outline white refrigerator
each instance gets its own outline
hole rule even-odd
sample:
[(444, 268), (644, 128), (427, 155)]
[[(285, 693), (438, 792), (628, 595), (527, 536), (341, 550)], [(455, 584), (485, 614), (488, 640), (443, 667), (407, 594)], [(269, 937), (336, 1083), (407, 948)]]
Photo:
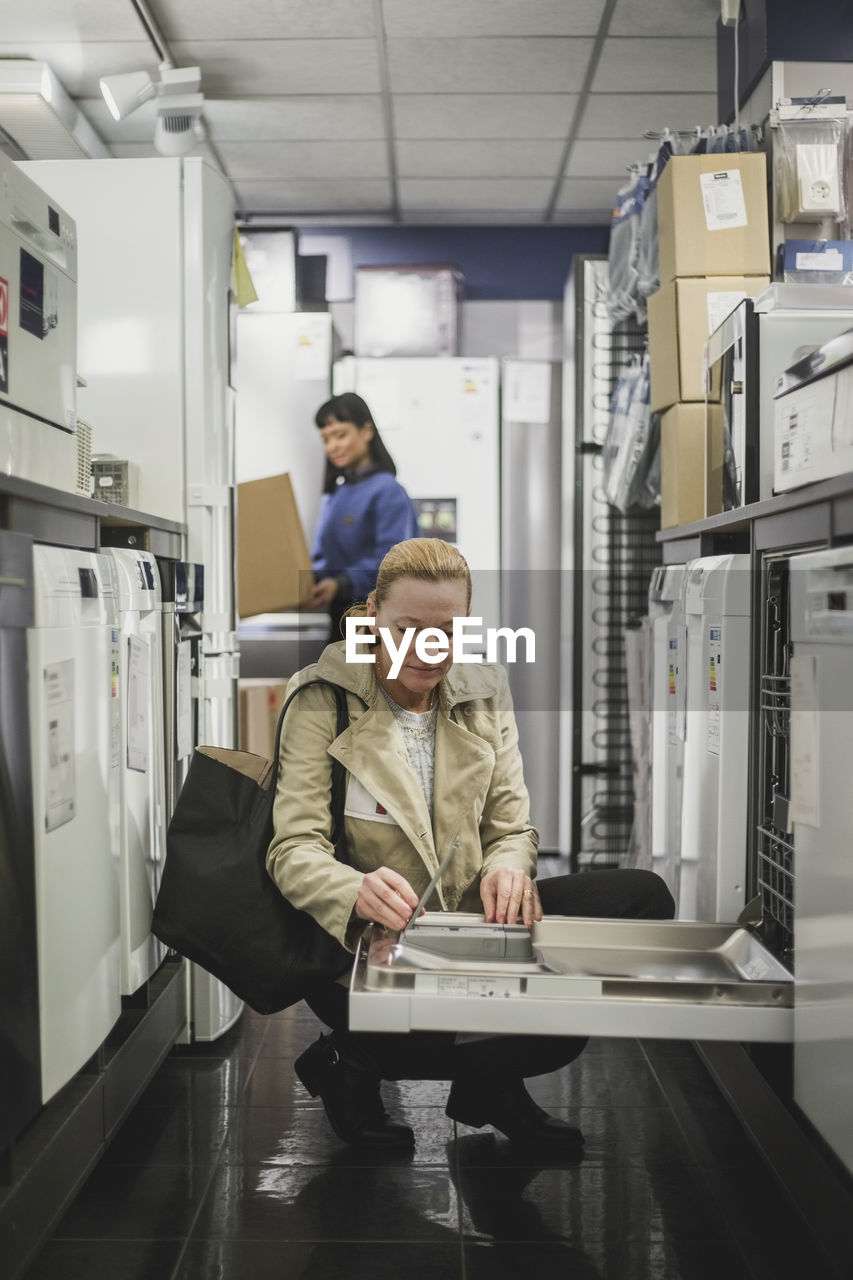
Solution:
[[(85, 384), (78, 392), (78, 412), (92, 426), (92, 450), (135, 463), (139, 482), (135, 505), (141, 512), (187, 525), (185, 559), (205, 565), (203, 644), (210, 689), (200, 688), (200, 741), (226, 747), (236, 746), (236, 700), (238, 652), (234, 610), (234, 399), (231, 384), (231, 268), (234, 227), (233, 197), (229, 183), (200, 157), (28, 162), (20, 166), (76, 220), (78, 257), (78, 369)], [(191, 1016), (195, 1038), (214, 1039), (237, 1019), (243, 1005), (219, 992), (214, 999), (193, 999)]]
[(421, 532), (456, 543), (470, 566), (473, 582), (472, 615), (483, 617), (483, 628), (500, 624), (500, 365), (496, 358), (345, 358), (334, 364), (333, 393), (353, 391), (364, 397), (383, 440), (397, 466), (397, 476), (418, 509)]

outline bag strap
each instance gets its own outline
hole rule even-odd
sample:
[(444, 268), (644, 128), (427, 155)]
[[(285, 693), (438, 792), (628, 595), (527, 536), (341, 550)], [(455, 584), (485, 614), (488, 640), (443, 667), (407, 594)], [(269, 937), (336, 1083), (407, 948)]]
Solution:
[[(286, 712), (298, 694), (312, 685), (324, 685), (333, 690), (336, 706), (336, 738), (349, 727), (349, 715), (346, 691), (339, 685), (321, 678), (315, 678), (300, 685), (289, 695), (281, 709), (276, 730), (273, 761), (274, 773), (273, 790), (277, 783), (280, 764), (280, 746)], [(349, 862), (344, 833), (344, 817), (347, 769), (340, 761), (332, 759), (330, 808), (332, 819), (331, 842), (335, 849), (335, 857), (342, 861)]]

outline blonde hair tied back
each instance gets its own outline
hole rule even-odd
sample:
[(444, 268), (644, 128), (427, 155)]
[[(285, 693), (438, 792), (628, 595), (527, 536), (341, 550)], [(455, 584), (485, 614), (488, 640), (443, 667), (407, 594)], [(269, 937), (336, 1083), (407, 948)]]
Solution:
[[(389, 549), (379, 566), (376, 585), (371, 594), (377, 606), (381, 606), (395, 582), (405, 577), (427, 582), (457, 581), (464, 584), (466, 592), (466, 605), (470, 606), (472, 586), (468, 564), (456, 546), (441, 539), (420, 537), (402, 541)], [(368, 614), (368, 602), (360, 602), (353, 605), (344, 616), (362, 617)]]

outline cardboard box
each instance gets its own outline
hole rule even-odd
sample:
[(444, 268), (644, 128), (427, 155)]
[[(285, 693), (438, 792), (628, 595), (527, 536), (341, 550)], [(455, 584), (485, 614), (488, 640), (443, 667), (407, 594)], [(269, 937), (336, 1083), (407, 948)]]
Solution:
[(286, 682), (259, 680), (240, 680), (238, 686), (239, 718), (239, 732), (238, 745), (240, 749), (253, 753), (272, 760), (278, 718), (284, 701), (287, 686)]
[(237, 604), (240, 617), (297, 610), (310, 598), (313, 582), (310, 554), (295, 501), (289, 475), (284, 474), (238, 484), (237, 509)]
[(827, 479), (853, 471), (853, 365), (846, 365), (837, 371), (796, 388), (776, 399), (774, 407), (774, 491), (784, 492), (815, 481)]
[(704, 403), (673, 404), (661, 417), (661, 528), (670, 528), (700, 520), (720, 509), (720, 504), (707, 496), (721, 491), (722, 459), (722, 414), (720, 406), (708, 406), (711, 412), (710, 429), (706, 434), (706, 415)]
[(662, 286), (677, 277), (770, 275), (770, 240), (768, 215), (766, 161), (763, 153), (736, 153), (673, 157), (665, 167), (657, 189), (659, 246), (659, 275)]
[(679, 402), (703, 401), (705, 396), (705, 371), (704, 348), (708, 337), (743, 297), (753, 297), (770, 283), (767, 276), (698, 277), (672, 280), (648, 298), (651, 409), (657, 412)]

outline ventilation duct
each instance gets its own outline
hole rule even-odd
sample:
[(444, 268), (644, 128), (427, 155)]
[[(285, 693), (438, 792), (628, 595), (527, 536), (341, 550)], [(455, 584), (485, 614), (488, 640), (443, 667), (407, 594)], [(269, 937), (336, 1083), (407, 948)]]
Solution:
[[(94, 158), (110, 158), (110, 153), (102, 140), (67, 93), (49, 66), (44, 62), (28, 60), (0, 59), (0, 149), (18, 159), (22, 156), (31, 160)], [(7, 137), (18, 151), (14, 154), (6, 141)]]

